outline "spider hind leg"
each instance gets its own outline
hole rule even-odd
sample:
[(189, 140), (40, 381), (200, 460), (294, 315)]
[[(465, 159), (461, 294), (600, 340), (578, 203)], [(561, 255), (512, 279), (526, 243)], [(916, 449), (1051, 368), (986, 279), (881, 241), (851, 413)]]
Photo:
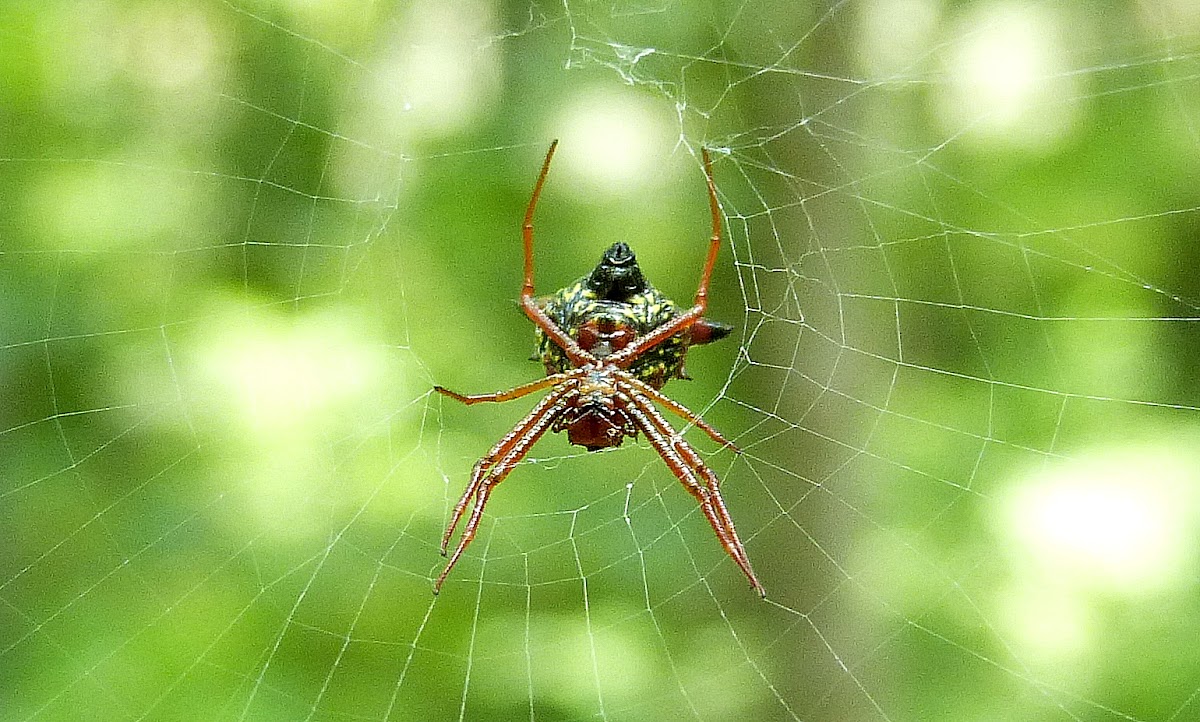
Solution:
[[(435, 595), (439, 593), (443, 583), (475, 536), (483, 512), (492, 489), (502, 481), (526, 455), (535, 442), (551, 427), (554, 420), (563, 412), (575, 390), (569, 385), (562, 385), (542, 399), (512, 430), (475, 464), (470, 481), (453, 510), (442, 540), (441, 553), (445, 555), (455, 529), (462, 518), (471, 499), (475, 498), (475, 503), (455, 549), (445, 567), (435, 581), (433, 590)], [(457, 394), (449, 393), (453, 398), (459, 398)], [(497, 400), (492, 397), (481, 400)]]
[(752, 587), (762, 598), (766, 598), (766, 591), (752, 569), (748, 556), (734, 526), (719, 489), (720, 481), (702, 461), (688, 442), (676, 434), (667, 422), (648, 402), (633, 396), (630, 412), (668, 467), (688, 492), (695, 498), (723, 548), (743, 573)]

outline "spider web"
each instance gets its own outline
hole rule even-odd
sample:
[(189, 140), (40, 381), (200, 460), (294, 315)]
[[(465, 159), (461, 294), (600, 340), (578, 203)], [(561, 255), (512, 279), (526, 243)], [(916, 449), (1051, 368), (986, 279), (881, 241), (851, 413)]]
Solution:
[[(280, 2), (16, 4), (4, 29), (4, 213), (0, 215), (0, 463), (3, 467), (0, 669), (4, 719), (399, 719), (1190, 720), (1200, 714), (1198, 563), (1197, 231), (1200, 134), (1200, 14), (1185, 0), (1104, 3), (942, 2), (930, 0), (702, 5), (671, 2), (443, 5), (430, 1), (364, 7)], [(690, 381), (665, 387), (744, 449), (736, 455), (686, 431), (716, 473), (768, 599), (752, 594), (691, 499), (644, 441), (594, 455), (546, 437), (493, 496), (476, 540), (435, 599), (439, 537), (474, 462), (533, 402), (463, 408), (430, 393), (435, 383), (475, 394), (534, 379), (531, 329), (513, 306), (520, 280), (518, 221), (549, 138), (563, 139), (538, 215), (538, 289), (546, 293), (579, 277), (612, 239), (628, 239), (652, 282), (683, 303), (694, 290), (709, 233), (699, 147), (712, 149), (727, 238), (714, 279), (710, 316), (736, 324), (735, 337), (689, 354)]]

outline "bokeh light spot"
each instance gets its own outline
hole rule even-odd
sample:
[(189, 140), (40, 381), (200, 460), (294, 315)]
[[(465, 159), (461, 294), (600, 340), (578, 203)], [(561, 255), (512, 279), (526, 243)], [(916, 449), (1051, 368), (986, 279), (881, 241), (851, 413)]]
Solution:
[(1025, 479), (1006, 501), (1005, 524), (1029, 571), (1076, 586), (1133, 596), (1161, 590), (1189, 576), (1184, 571), (1195, 566), (1197, 491), (1200, 487), (1200, 468), (1194, 455), (1168, 445), (1128, 447), (1097, 453), (1052, 466)]

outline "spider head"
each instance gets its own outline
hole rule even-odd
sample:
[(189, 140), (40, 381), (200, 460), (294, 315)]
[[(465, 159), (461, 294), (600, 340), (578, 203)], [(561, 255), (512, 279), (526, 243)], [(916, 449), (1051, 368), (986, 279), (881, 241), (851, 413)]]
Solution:
[(619, 446), (626, 436), (637, 436), (637, 429), (616, 396), (616, 390), (611, 381), (603, 372), (594, 372), (579, 384), (579, 394), (555, 421), (551, 429), (556, 432), (567, 431), (569, 442), (592, 451)]
[(568, 434), (569, 443), (585, 447), (589, 452), (621, 445), (626, 433), (622, 426), (620, 418), (607, 415), (595, 409), (591, 409), (576, 415), (566, 427)]
[(624, 303), (637, 294), (644, 293), (649, 287), (637, 263), (636, 258), (629, 246), (623, 242), (616, 242), (605, 251), (599, 263), (587, 278), (585, 285), (602, 300)]

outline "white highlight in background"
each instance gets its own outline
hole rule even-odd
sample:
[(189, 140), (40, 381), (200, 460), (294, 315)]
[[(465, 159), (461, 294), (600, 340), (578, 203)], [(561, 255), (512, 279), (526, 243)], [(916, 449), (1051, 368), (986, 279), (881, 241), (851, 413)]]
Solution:
[[(388, 362), (388, 354), (369, 320), (344, 307), (301, 312), (284, 305), (254, 304), (250, 299), (232, 299), (197, 317), (204, 319), (177, 352), (193, 402), (189, 408), (207, 438), (222, 445), (226, 466), (215, 472), (235, 500), (227, 511), (231, 526), (261, 528), (276, 538), (315, 541), (325, 534), (333, 499), (360, 499), (365, 485), (377, 485), (379, 477), (369, 470), (395, 463), (367, 453), (366, 439), (391, 427), (370, 426), (372, 421), (387, 418), (389, 392), (408, 381), (404, 369)], [(388, 513), (407, 501), (391, 494), (388, 502), (373, 508), (373, 513)], [(354, 437), (353, 452), (343, 456), (337, 450), (337, 441)], [(402, 399), (416, 393), (401, 388)]]
[(1070, 460), (1056, 462), (1018, 482), (999, 505), (1001, 533), (1009, 539), (1014, 558), (1012, 583), (1000, 599), (1000, 615), (1011, 638), (1021, 643), (1025, 650), (1045, 660), (1085, 654), (1101, 625), (1092, 620), (1103, 608), (1097, 605), (1124, 598), (1135, 604), (1144, 596), (1168, 594), (1192, 587), (1197, 576), (1197, 544), (1200, 539), (1200, 458), (1188, 444), (1161, 444), (1109, 448)]
[(386, 363), (379, 346), (366, 341), (370, 334), (356, 318), (330, 311), (310, 315), (288, 314), (270, 309), (250, 309), (227, 315), (205, 340), (202, 353), (203, 367), (209, 383), (225, 405), (237, 411), (247, 430), (265, 442), (279, 437), (291, 444), (297, 432), (312, 434), (328, 433), (336, 424), (336, 412), (353, 408), (356, 402), (379, 393)]
[(942, 90), (937, 110), (948, 132), (978, 141), (1033, 150), (1047, 150), (1067, 135), (1076, 120), (1076, 101), (1081, 95), (1075, 75), (1070, 74), (1062, 27), (1066, 20), (1053, 10), (1027, 3), (1005, 1), (980, 5), (966, 16), (951, 35), (955, 40), (945, 61), (948, 83)]
[(935, 32), (940, 21), (941, 9), (939, 0), (864, 0), (857, 7), (858, 34), (857, 52), (862, 63), (871, 75), (904, 79), (915, 78), (927, 61), (930, 50), (935, 41)]
[(368, 60), (365, 85), (349, 85), (346, 90), (350, 136), (359, 141), (386, 148), (416, 140), (440, 139), (471, 127), (498, 98), (502, 81), (502, 56), (497, 45), (488, 42), (495, 31), (494, 6), (480, 0), (444, 4), (435, 0), (417, 0), (406, 9), (402, 22), (396, 24), (396, 33), (383, 44), (375, 58)]
[(664, 104), (656, 103), (632, 88), (620, 87), (587, 92), (569, 101), (558, 123), (561, 144), (556, 156), (556, 172), (561, 165), (563, 173), (578, 182), (571, 184), (581, 194), (600, 192), (612, 195), (628, 196), (669, 180), (661, 170), (679, 141), (672, 117), (662, 110)]
[(1194, 576), (1197, 529), (1197, 492), (1200, 488), (1200, 467), (1195, 456), (1166, 445), (1109, 450), (1054, 465), (1022, 482), (1007, 500), (1004, 520), (1009, 533), (1027, 558), (1024, 563), (1059, 580), (1090, 588), (1129, 595), (1152, 593)]

